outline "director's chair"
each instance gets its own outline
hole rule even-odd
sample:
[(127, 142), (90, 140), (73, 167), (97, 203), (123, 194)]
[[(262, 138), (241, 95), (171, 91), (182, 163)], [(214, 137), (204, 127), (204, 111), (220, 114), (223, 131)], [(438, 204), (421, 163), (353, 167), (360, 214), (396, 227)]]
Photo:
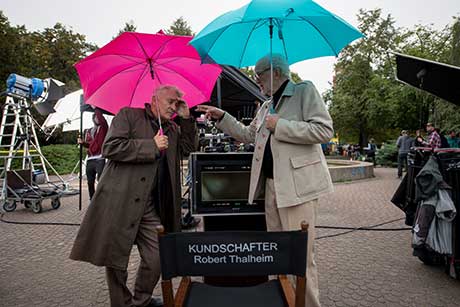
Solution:
[[(162, 225), (158, 227), (162, 276), (162, 292), (165, 307), (228, 307), (232, 306), (271, 307), (285, 306), (294, 307), (305, 307), (307, 245), (308, 237), (308, 225), (303, 221), (300, 231), (273, 232), (255, 231), (227, 231), (209, 232), (165, 233)], [(243, 278), (249, 276), (264, 276), (277, 274), (277, 278), (254, 286), (231, 286), (227, 287), (215, 286), (191, 280), (190, 276), (201, 276), (205, 277), (218, 276), (239, 276)], [(179, 288), (174, 296), (172, 278), (182, 276)], [(285, 274), (296, 275), (296, 287), (295, 291)]]

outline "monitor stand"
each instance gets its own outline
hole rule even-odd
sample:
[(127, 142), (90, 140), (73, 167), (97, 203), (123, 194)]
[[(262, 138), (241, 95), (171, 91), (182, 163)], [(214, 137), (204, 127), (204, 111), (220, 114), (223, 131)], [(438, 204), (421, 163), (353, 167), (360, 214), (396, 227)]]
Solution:
[(205, 216), (203, 218), (204, 227), (204, 231), (239, 231), (237, 230), (246, 231), (266, 231), (266, 223), (264, 214), (244, 215), (227, 215)]

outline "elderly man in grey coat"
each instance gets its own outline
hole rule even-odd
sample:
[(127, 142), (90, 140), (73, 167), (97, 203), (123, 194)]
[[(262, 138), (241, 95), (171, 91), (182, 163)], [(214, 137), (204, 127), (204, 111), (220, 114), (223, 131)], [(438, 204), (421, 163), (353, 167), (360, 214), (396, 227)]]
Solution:
[[(174, 86), (165, 85), (157, 89), (152, 98), (152, 104), (146, 104), (144, 109), (132, 108), (124, 108), (114, 118), (105, 140), (102, 153), (108, 161), (80, 228), (70, 255), (71, 259), (88, 262), (98, 266), (105, 266), (111, 306), (163, 306), (151, 297), (154, 288), (160, 277), (160, 268), (158, 238), (154, 227), (162, 223), (168, 231), (179, 231), (181, 212), (181, 190), (179, 173), (181, 157), (196, 149), (196, 126), (187, 106), (181, 98), (183, 93)], [(141, 259), (137, 274), (133, 296), (127, 286), (127, 266), (133, 244), (137, 244)], [(169, 119), (175, 113), (179, 116), (178, 125)], [(162, 123), (163, 133), (160, 132), (159, 119)]]
[(272, 58), (273, 74), (273, 83), (270, 79), (270, 56), (265, 56), (256, 63), (255, 70), (257, 82), (263, 93), (267, 95), (273, 93), (273, 98), (262, 104), (257, 114), (249, 126), (244, 126), (229, 114), (217, 108), (203, 105), (198, 107), (198, 111), (205, 112), (208, 117), (218, 120), (218, 127), (241, 142), (255, 143), (249, 191), (249, 202), (253, 202), (256, 191), (261, 188), (265, 188), (265, 208), (268, 231), (300, 230), (300, 223), (304, 220), (310, 224), (307, 254), (307, 279), (306, 306), (320, 306), (317, 271), (314, 255), (314, 245), (317, 201), (319, 196), (333, 190), (332, 182), (320, 144), (328, 142), (333, 136), (332, 120), (321, 97), (312, 83), (306, 80), (297, 84), (290, 81), (290, 71), (286, 60), (280, 55), (274, 54)]

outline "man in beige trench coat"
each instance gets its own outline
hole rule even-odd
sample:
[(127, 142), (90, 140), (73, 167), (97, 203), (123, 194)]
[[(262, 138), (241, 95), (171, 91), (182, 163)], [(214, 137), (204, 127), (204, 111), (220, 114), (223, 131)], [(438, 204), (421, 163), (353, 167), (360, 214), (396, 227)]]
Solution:
[[(168, 231), (180, 231), (180, 222), (181, 212), (180, 208), (181, 192), (179, 172), (181, 157), (196, 149), (196, 126), (185, 103), (181, 100), (182, 92), (174, 86), (162, 86), (154, 92), (151, 105), (146, 103), (145, 109), (125, 108), (120, 111), (113, 120), (104, 143), (102, 153), (108, 161), (94, 195), (82, 223), (70, 255), (71, 259), (89, 262), (98, 266), (105, 266), (111, 302), (111, 306), (161, 306), (162, 304), (151, 297), (154, 288), (160, 276), (158, 241), (155, 226), (162, 223)], [(128, 261), (133, 244), (137, 244), (141, 259), (137, 274), (133, 296), (126, 285)], [(180, 118), (177, 125), (169, 119), (176, 111)], [(164, 135), (159, 134), (158, 116), (161, 118)]]
[[(328, 142), (333, 136), (332, 120), (322, 99), (312, 83), (305, 81), (295, 84), (289, 80), (290, 76), (289, 66), (281, 55), (274, 54), (272, 58), (273, 66), (273, 101), (266, 101), (260, 108), (256, 116), (249, 126), (244, 126), (229, 114), (217, 108), (203, 105), (198, 107), (198, 111), (205, 112), (208, 117), (218, 120), (218, 127), (241, 142), (255, 143), (249, 192), (249, 202), (253, 202), (255, 193), (260, 188), (265, 188), (265, 208), (268, 231), (299, 230), (302, 219), (310, 224), (308, 245), (306, 306), (320, 306), (316, 263), (314, 257), (314, 246), (317, 200), (319, 196), (333, 190), (332, 182), (320, 144)], [(270, 56), (266, 56), (257, 62), (255, 70), (258, 85), (266, 96), (271, 94), (270, 67)]]

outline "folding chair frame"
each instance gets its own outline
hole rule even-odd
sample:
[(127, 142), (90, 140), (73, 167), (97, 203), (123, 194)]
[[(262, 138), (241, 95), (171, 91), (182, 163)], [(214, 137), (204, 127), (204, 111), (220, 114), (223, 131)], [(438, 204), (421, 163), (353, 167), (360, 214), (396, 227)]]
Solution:
[[(283, 292), (286, 305), (290, 307), (306, 307), (305, 302), (305, 295), (307, 283), (306, 276), (296, 276), (296, 290), (294, 290), (291, 283), (286, 275), (278, 275), (278, 280)], [(185, 303), (186, 299), (189, 294), (191, 286), (191, 278), (188, 276), (183, 276), (175, 296), (174, 297), (172, 279), (162, 280), (161, 284), (164, 303), (164, 307), (183, 307)], [(304, 232), (308, 232), (309, 225), (304, 220), (301, 224), (301, 230)], [(164, 227), (160, 225), (157, 228), (158, 235), (161, 236), (165, 235)]]

